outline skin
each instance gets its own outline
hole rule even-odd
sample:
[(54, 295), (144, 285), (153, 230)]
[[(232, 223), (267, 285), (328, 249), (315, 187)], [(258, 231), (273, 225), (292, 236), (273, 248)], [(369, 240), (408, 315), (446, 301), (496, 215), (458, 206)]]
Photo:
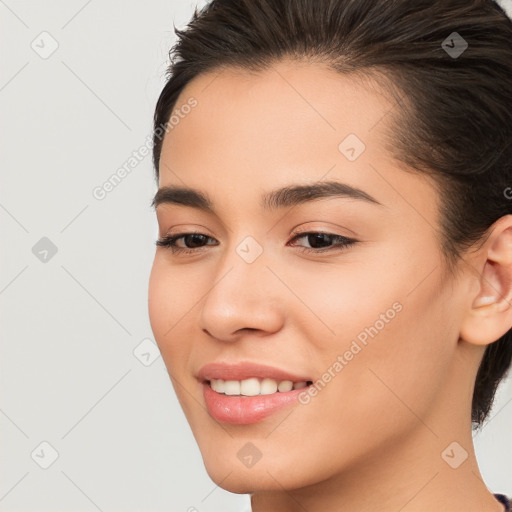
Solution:
[[(501, 217), (491, 228), (483, 246), (465, 255), (454, 276), (448, 273), (439, 244), (438, 190), (423, 175), (406, 171), (383, 146), (384, 133), (394, 101), (377, 88), (317, 65), (283, 60), (256, 74), (229, 68), (198, 76), (181, 93), (176, 109), (193, 96), (199, 104), (165, 135), (161, 157), (159, 186), (176, 185), (198, 189), (210, 196), (216, 215), (183, 205), (161, 204), (156, 209), (160, 236), (194, 230), (213, 238), (191, 254), (173, 254), (169, 248), (157, 247), (149, 285), (150, 323), (179, 400), (200, 449), (209, 476), (220, 486), (234, 493), (250, 493), (253, 511), (397, 511), (406, 512), (503, 511), (485, 485), (476, 462), (471, 435), (471, 398), (477, 369), (485, 348), (511, 328), (512, 216)], [(255, 361), (319, 379), (365, 328), (372, 325), (397, 301), (403, 307), (307, 405), (296, 404), (256, 424), (239, 426), (218, 423), (209, 416), (196, 375), (201, 366), (213, 361)], [(359, 188), (374, 197), (381, 205), (350, 198), (328, 198), (270, 212), (260, 207), (260, 194), (289, 184), (309, 184), (332, 179)], [(317, 254), (300, 252), (311, 243), (306, 236), (290, 243), (296, 231), (329, 233), (357, 239), (354, 245), (339, 249), (335, 238), (323, 243), (332, 250)], [(339, 143), (353, 132), (367, 147), (353, 163), (338, 150)], [(235, 250), (245, 236), (253, 236), (264, 252), (250, 265)], [(236, 455), (247, 442), (253, 442), (263, 457), (248, 469)], [(441, 455), (453, 441), (461, 445), (453, 452), (456, 463), (466, 451), (468, 458), (454, 470)], [(176, 245), (188, 247), (183, 237)]]

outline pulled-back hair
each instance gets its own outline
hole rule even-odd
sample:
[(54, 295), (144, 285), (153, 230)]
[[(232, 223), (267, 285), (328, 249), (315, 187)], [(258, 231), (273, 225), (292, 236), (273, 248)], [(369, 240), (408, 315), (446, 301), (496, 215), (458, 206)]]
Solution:
[[(436, 181), (440, 196), (440, 244), (450, 272), (465, 251), (483, 242), (491, 225), (502, 216), (512, 213), (512, 58), (512, 22), (499, 5), (491, 0), (213, 0), (200, 10), (196, 8), (189, 24), (184, 30), (174, 29), (178, 39), (171, 49), (167, 80), (158, 100), (154, 116), (153, 161), (157, 180), (163, 139), (161, 126), (166, 126), (180, 94), (189, 82), (202, 73), (231, 67), (257, 71), (285, 58), (321, 63), (341, 74), (375, 80), (396, 98), (397, 103), (388, 116), (391, 130), (385, 137), (386, 147), (404, 168), (428, 174)], [(489, 415), (498, 385), (509, 369), (512, 357), (512, 334), (512, 329), (487, 347), (477, 373), (472, 402), (472, 419), (477, 429)], [(468, 45), (461, 55), (462, 43)]]

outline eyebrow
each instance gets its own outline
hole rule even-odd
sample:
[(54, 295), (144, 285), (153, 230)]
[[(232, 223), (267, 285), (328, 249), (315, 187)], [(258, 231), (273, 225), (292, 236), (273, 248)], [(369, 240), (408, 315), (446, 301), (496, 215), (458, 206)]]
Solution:
[[(360, 200), (374, 205), (383, 206), (379, 201), (361, 189), (336, 181), (329, 181), (307, 185), (290, 185), (266, 193), (260, 199), (260, 205), (264, 210), (271, 211), (294, 206), (325, 198), (347, 198)], [(196, 189), (178, 186), (165, 186), (158, 189), (151, 204), (155, 208), (162, 204), (177, 204), (196, 208), (211, 214), (216, 214), (213, 203), (207, 194)]]

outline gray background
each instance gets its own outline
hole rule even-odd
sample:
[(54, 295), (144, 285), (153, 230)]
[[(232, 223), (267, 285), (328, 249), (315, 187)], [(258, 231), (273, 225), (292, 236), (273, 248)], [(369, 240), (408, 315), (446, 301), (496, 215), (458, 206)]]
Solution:
[[(149, 154), (101, 201), (92, 193), (148, 141), (155, 100), (163, 84), (168, 52), (174, 40), (173, 22), (180, 28), (190, 19), (196, 1), (155, 0), (151, 2), (83, 0), (41, 2), (33, 0), (0, 0), (0, 97), (1, 163), (0, 213), (2, 236), (0, 290), (2, 339), (0, 361), (1, 394), (0, 425), (1, 432), (0, 511), (188, 511), (241, 511), (248, 505), (248, 496), (232, 495), (217, 487), (206, 474), (197, 446), (173, 392), (163, 362), (156, 349), (147, 314), (147, 287), (157, 233), (156, 218), (149, 204), (156, 189)], [(512, 379), (508, 379), (500, 388), (491, 420), (474, 439), (484, 479), (491, 491), (512, 494), (511, 471)]]

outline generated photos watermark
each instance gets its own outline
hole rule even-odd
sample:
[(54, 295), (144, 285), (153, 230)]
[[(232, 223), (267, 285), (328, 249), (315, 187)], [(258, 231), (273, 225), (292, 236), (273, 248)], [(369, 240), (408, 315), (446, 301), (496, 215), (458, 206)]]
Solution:
[(301, 393), (298, 398), (301, 404), (306, 405), (310, 403), (311, 399), (317, 395), (338, 374), (353, 360), (355, 356), (361, 352), (368, 344), (369, 339), (375, 338), (396, 316), (403, 308), (402, 304), (396, 301), (385, 312), (380, 314), (378, 319), (370, 326), (363, 329), (352, 341), (350, 346), (342, 355), (338, 355), (336, 359), (330, 367), (315, 382)]
[(147, 136), (142, 144), (127, 158), (125, 162), (100, 185), (93, 187), (92, 194), (95, 199), (101, 201), (105, 199), (139, 164), (142, 161), (150, 154), (153, 146), (153, 137), (162, 140), (165, 134), (169, 132), (181, 122), (198, 104), (197, 98), (191, 97), (177, 109), (175, 109), (168, 122), (157, 127), (152, 134)]

